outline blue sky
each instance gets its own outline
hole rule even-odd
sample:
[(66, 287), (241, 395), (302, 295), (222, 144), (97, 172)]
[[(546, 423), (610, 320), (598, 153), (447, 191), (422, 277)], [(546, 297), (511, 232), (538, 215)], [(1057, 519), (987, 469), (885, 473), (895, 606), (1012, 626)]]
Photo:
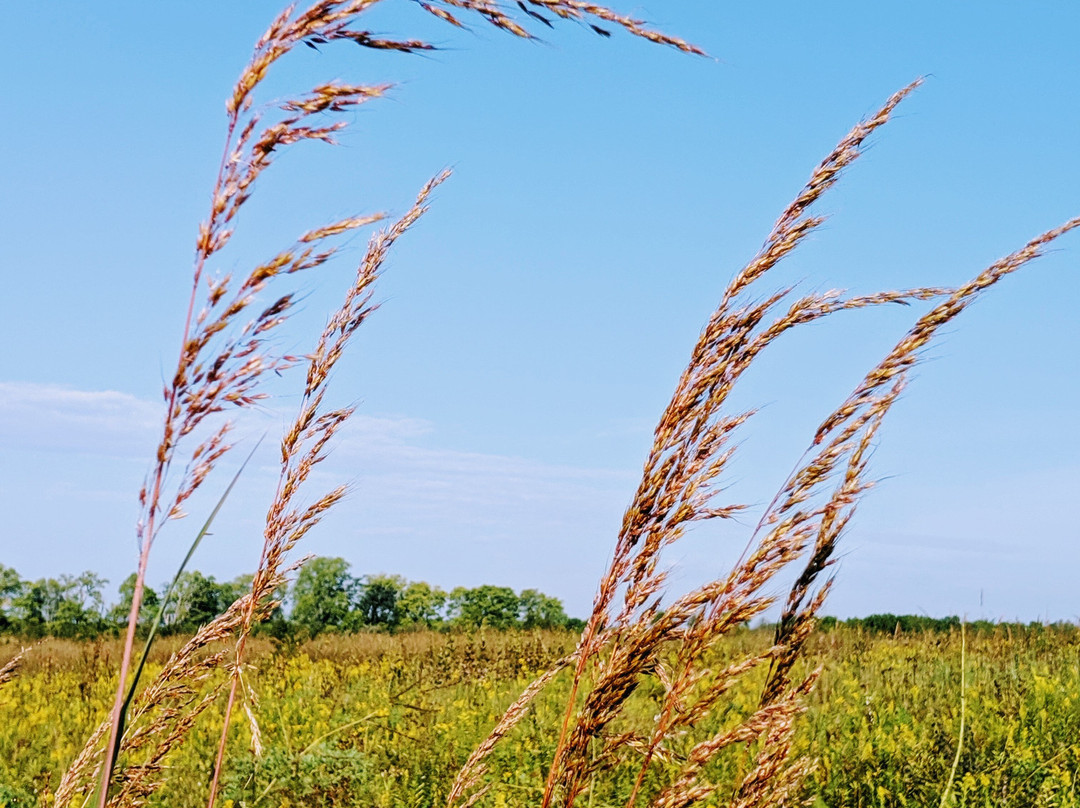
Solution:
[[(655, 3), (626, 9), (704, 47), (714, 58), (694, 58), (616, 34), (604, 40), (570, 23), (529, 44), (477, 25), (468, 33), (441, 27), (409, 3), (387, 0), (372, 12), (371, 28), (430, 37), (444, 48), (429, 56), (387, 55), (343, 47), (297, 53), (282, 63), (268, 90), (279, 96), (329, 78), (398, 83), (389, 98), (359, 110), (340, 148), (297, 148), (267, 174), (220, 270), (240, 270), (306, 229), (345, 214), (404, 210), (420, 185), (446, 165), (455, 169), (427, 216), (398, 246), (377, 294), (384, 306), (365, 326), (334, 383), (337, 396), (360, 405), (355, 421), (319, 481), (352, 480), (354, 494), (307, 542), (306, 552), (346, 556), (356, 573), (393, 572), (447, 586), (489, 583), (541, 588), (585, 614), (663, 408), (701, 327), (731, 274), (748, 260), (811, 170), (853, 124), (918, 75), (929, 77), (820, 208), (831, 220), (776, 278), (858, 291), (960, 282), (1038, 233), (1080, 213), (1080, 6), (1070, 3)], [(135, 565), (135, 497), (159, 427), (160, 388), (178, 349), (196, 225), (203, 218), (223, 137), (223, 100), (276, 6), (266, 3), (57, 3), (5, 7), (6, 45), (0, 53), (2, 269), (0, 391), (0, 560), (29, 578), (94, 568), (117, 584)], [(1080, 240), (1073, 236), (974, 306), (939, 341), (880, 435), (873, 468), (883, 483), (868, 497), (844, 543), (840, 576), (828, 610), (841, 615), (886, 611), (1030, 619), (1074, 619), (1080, 536), (1072, 510), (1079, 499)], [(731, 481), (733, 500), (766, 503), (820, 421), (916, 317), (915, 308), (847, 314), (780, 345), (748, 378), (737, 402), (765, 407), (746, 432)], [(273, 450), (258, 458), (195, 564), (227, 579), (254, 566)], [(743, 543), (741, 525), (698, 531), (670, 555), (675, 586), (723, 569)], [(346, 263), (306, 282), (294, 345), (321, 323), (353, 269)], [(151, 579), (166, 579), (196, 525), (176, 523), (157, 546)], [(277, 429), (294, 401), (286, 395), (240, 426), (246, 440)]]

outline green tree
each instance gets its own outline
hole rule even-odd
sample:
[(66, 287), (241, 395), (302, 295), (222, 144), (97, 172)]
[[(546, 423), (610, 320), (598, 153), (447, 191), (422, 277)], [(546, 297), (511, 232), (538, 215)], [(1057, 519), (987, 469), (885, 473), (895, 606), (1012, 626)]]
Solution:
[(224, 611), (232, 601), (227, 599), (228, 585), (218, 583), (213, 576), (205, 576), (200, 571), (183, 572), (177, 580), (170, 603), (166, 606), (163, 622), (169, 631), (176, 633), (191, 633), (212, 620)]
[(292, 588), (292, 607), (290, 618), (297, 626), (305, 629), (312, 637), (327, 629), (344, 627), (348, 624), (359, 582), (349, 574), (349, 564), (343, 558), (317, 557), (308, 561), (301, 569)]
[(244, 573), (225, 583), (220, 584), (222, 597), (225, 602), (226, 608), (234, 602), (251, 591), (251, 587), (253, 579), (253, 575), (249, 573)]
[(392, 628), (399, 624), (400, 616), (398, 608), (398, 600), (406, 585), (405, 580), (398, 575), (380, 575), (366, 576), (359, 590), (356, 608), (360, 623), (364, 625)]
[[(129, 619), (137, 574), (132, 572), (119, 586), (120, 601), (112, 606), (107, 613), (106, 622), (120, 629), (126, 626)], [(160, 602), (160, 598), (156, 591), (147, 586), (144, 590), (138, 621), (139, 628), (146, 631), (156, 615)]]
[(523, 628), (529, 629), (540, 628), (547, 629), (565, 627), (568, 620), (561, 601), (556, 598), (546, 595), (534, 589), (522, 590), (519, 596), (520, 621)]
[(431, 627), (441, 622), (442, 611), (447, 601), (447, 593), (438, 587), (434, 587), (426, 582), (409, 582), (400, 595), (397, 603), (401, 624), (408, 626), (422, 626)]
[(79, 576), (62, 575), (59, 579), (45, 578), (32, 582), (22, 582), (17, 593), (11, 599), (10, 610), (14, 631), (33, 637), (48, 635), (67, 638), (87, 638), (96, 636), (104, 629), (102, 590), (106, 581), (88, 570)]
[(43, 578), (36, 581), (23, 581), (11, 602), (11, 613), (14, 629), (17, 633), (30, 637), (38, 637), (46, 635), (46, 624), (47, 596), (46, 583)]
[(83, 609), (75, 600), (60, 596), (50, 610), (50, 618), (46, 623), (45, 630), (50, 636), (72, 639), (86, 639), (98, 636), (103, 628), (103, 622), (99, 615), (91, 611)]
[(485, 628), (507, 629), (517, 625), (520, 605), (518, 597), (511, 588), (486, 585), (470, 589), (458, 586), (450, 594), (448, 601), (448, 610), (454, 624), (467, 628)]
[(76, 577), (64, 575), (60, 580), (65, 589), (65, 597), (74, 601), (83, 609), (101, 615), (105, 612), (103, 590), (109, 581), (88, 570)]
[(15, 630), (16, 621), (12, 612), (14, 600), (22, 593), (23, 582), (15, 569), (0, 564), (0, 631), (6, 632)]

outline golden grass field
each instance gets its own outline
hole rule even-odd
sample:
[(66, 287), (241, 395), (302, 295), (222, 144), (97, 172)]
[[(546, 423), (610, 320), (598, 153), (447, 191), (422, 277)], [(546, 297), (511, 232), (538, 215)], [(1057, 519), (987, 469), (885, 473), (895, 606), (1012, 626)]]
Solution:
[[(276, 647), (261, 638), (253, 644), (245, 677), (257, 705), (260, 749), (252, 747), (252, 725), (246, 716), (236, 722), (222, 804), (229, 806), (426, 806), (443, 804), (457, 770), (527, 683), (554, 659), (572, 649), (576, 637), (566, 633), (493, 632), (471, 636), (422, 632), (397, 635), (329, 636), (294, 648)], [(823, 667), (823, 674), (797, 727), (794, 751), (817, 760), (805, 793), (828, 807), (938, 806), (956, 749), (961, 699), (959, 633), (874, 636), (843, 627), (814, 636), (803, 665)], [(1000, 628), (967, 636), (966, 731), (951, 802), (958, 806), (1062, 806), (1078, 804), (1076, 782), (1080, 767), (1080, 631), (1068, 628)], [(19, 675), (0, 688), (0, 806), (48, 806), (59, 779), (96, 725), (108, 714), (115, 682), (118, 641), (80, 643), (50, 640), (31, 651)], [(511, 737), (492, 754), (493, 786), (487, 802), (496, 806), (536, 805), (554, 748), (569, 681), (563, 679), (545, 690)], [(222, 720), (220, 700), (165, 761), (164, 785), (150, 801), (151, 806), (202, 806)], [(707, 719), (715, 729), (749, 715), (756, 707), (764, 672), (741, 682), (724, 705)], [(624, 804), (635, 770), (628, 766), (597, 782), (587, 800), (593, 808)], [(714, 654), (732, 658), (769, 643), (771, 631), (746, 629), (729, 635)], [(749, 756), (743, 751), (710, 763), (716, 781), (735, 783), (746, 770)], [(627, 712), (645, 717), (657, 709), (661, 693), (643, 687)], [(175, 641), (164, 640), (154, 656), (154, 673)], [(0, 647), (0, 665), (18, 650), (10, 643)], [(649, 790), (660, 787), (664, 774), (657, 770)]]

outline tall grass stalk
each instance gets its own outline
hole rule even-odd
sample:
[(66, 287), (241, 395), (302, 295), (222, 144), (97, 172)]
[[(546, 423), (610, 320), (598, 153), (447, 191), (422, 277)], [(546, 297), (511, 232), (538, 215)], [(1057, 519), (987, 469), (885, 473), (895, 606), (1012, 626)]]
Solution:
[[(873, 485), (867, 478), (868, 454), (883, 419), (903, 391), (910, 372), (933, 337), (987, 289), (1040, 255), (1046, 245), (1080, 225), (1080, 217), (1042, 234), (956, 289), (926, 288), (853, 297), (834, 291), (797, 297), (792, 287), (759, 291), (759, 281), (825, 220), (810, 209), (859, 155), (868, 136), (885, 123), (898, 104), (919, 85), (918, 80), (893, 96), (874, 116), (856, 126), (814, 172), (801, 193), (782, 214), (758, 254), (732, 280), (701, 335), (657, 428), (637, 492), (624, 517), (611, 565), (599, 585), (592, 612), (572, 660), (573, 680), (540, 805), (574, 806), (597, 774), (628, 766), (638, 771), (626, 807), (683, 808), (716, 795), (736, 806), (776, 806), (793, 801), (812, 761), (789, 759), (794, 723), (819, 671), (792, 676), (833, 580), (823, 576), (861, 495)], [(741, 558), (728, 574), (681, 595), (668, 595), (661, 552), (680, 539), (692, 522), (731, 518), (746, 509), (745, 504), (720, 501), (718, 480), (735, 454), (733, 437), (755, 411), (726, 412), (726, 403), (735, 384), (766, 347), (792, 329), (841, 311), (914, 300), (938, 300), (816, 431), (798, 464), (764, 511)], [(747, 655), (718, 670), (710, 667), (707, 652), (736, 627), (768, 610), (777, 600), (768, 587), (778, 573), (794, 564), (803, 565), (785, 600), (772, 647)], [(695, 734), (696, 726), (736, 684), (764, 665), (768, 670), (756, 710), (712, 735)], [(459, 774), (447, 807), (469, 806), (484, 794), (485, 756), (473, 756)], [(707, 778), (707, 766), (718, 754), (751, 749), (752, 763), (739, 784), (715, 783)], [(624, 708), (645, 681), (662, 690), (660, 708), (650, 722), (632, 722)], [(534, 686), (513, 705), (482, 747), (486, 751), (507, 738), (537, 691)], [(661, 784), (644, 794), (648, 779)]]
[(950, 769), (949, 776), (942, 794), (940, 808), (945, 808), (949, 805), (953, 787), (963, 748), (966, 717), (966, 695), (967, 691), (966, 682), (966, 620), (961, 625), (961, 672), (960, 695), (960, 720), (956, 752)]
[(24, 647), (20, 649), (21, 650), (8, 660), (4, 665), (0, 666), (0, 685), (5, 684), (15, 678), (24, 662), (25, 656), (29, 649)]
[[(230, 276), (206, 280), (209, 262), (229, 244), (238, 214), (253, 193), (256, 181), (281, 150), (297, 142), (314, 140), (331, 143), (346, 122), (326, 120), (389, 91), (388, 85), (367, 86), (330, 82), (269, 108), (255, 109), (255, 93), (274, 64), (297, 46), (348, 42), (370, 49), (410, 53), (434, 49), (429, 43), (414, 39), (377, 36), (354, 26), (378, 0), (321, 0), (304, 9), (286, 8), (257, 42), (252, 59), (239, 78), (226, 105), (226, 136), (211, 197), (210, 213), (199, 229), (178, 362), (164, 393), (166, 413), (154, 463), (139, 496), (142, 511), (137, 530), (140, 549), (114, 704), (107, 727), (94, 735), (65, 778), (60, 790), (69, 798), (97, 755), (92, 748), (106, 738), (98, 763), (98, 808), (105, 808), (120, 753), (124, 750), (124, 723), (138, 620), (152, 546), (166, 522), (184, 516), (184, 504), (200, 488), (230, 449), (231, 423), (213, 418), (227, 409), (249, 407), (264, 397), (263, 381), (300, 363), (301, 357), (275, 353), (269, 340), (290, 317), (295, 292), (285, 290), (252, 319), (248, 310), (273, 286), (289, 275), (318, 268), (337, 255), (334, 239), (380, 220), (381, 214), (346, 218), (302, 234), (294, 245), (257, 266), (236, 285)], [(342, 487), (300, 506), (297, 491), (324, 454), (328, 443), (352, 412), (351, 408), (323, 411), (326, 379), (350, 336), (370, 312), (370, 289), (389, 247), (422, 214), (426, 197), (447, 173), (430, 182), (406, 217), (373, 240), (342, 309), (334, 316), (309, 358), (302, 410), (282, 443), (282, 475), (268, 516), (264, 550), (249, 595), (205, 629), (185, 660), (210, 641), (237, 634), (227, 714), (235, 703), (246, 634), (268, 607), (268, 600), (282, 580), (282, 557), (346, 492)], [(530, 0), (530, 7), (520, 3), (521, 21), (492, 0), (436, 0), (418, 3), (423, 10), (457, 27), (465, 26), (456, 14), (469, 13), (519, 38), (533, 39), (527, 26), (539, 23), (552, 27), (551, 17), (582, 22), (606, 37), (612, 33), (597, 22), (619, 26), (631, 34), (690, 53), (702, 53), (692, 44), (647, 28), (642, 21), (581, 0)], [(153, 757), (159, 758), (189, 730), (192, 713), (206, 706), (188, 701), (189, 712), (177, 713), (153, 730), (164, 737)], [(114, 802), (144, 798), (155, 787), (145, 766), (122, 777), (123, 790)], [(215, 801), (228, 725), (227, 718), (208, 799)], [(189, 463), (177, 477), (173, 472), (180, 448), (194, 442)], [(195, 670), (176, 662), (170, 675), (195, 675)]]

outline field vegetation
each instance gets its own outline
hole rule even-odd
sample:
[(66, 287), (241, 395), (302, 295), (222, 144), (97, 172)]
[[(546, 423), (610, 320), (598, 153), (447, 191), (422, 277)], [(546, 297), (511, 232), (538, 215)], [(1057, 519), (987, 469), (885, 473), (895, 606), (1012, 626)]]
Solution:
[[(444, 804), (457, 771), (503, 711), (538, 673), (574, 647), (578, 636), (569, 632), (514, 631), (459, 633), (420, 631), (391, 634), (328, 635), (298, 645), (259, 637), (252, 643), (248, 679), (259, 714), (257, 746), (247, 720), (230, 740), (231, 769), (222, 790), (224, 806), (370, 806), (413, 808)], [(799, 795), (829, 808), (938, 806), (958, 742), (961, 696), (961, 635), (958, 626), (936, 631), (873, 631), (841, 624), (812, 638), (802, 665), (825, 669), (797, 726), (795, 750), (819, 759)], [(966, 736), (957, 770), (953, 805), (1008, 808), (1076, 805), (1080, 769), (1080, 630), (1070, 626), (1000, 626), (967, 631)], [(48, 640), (25, 657), (22, 674), (0, 689), (0, 711), (22, 719), (0, 724), (0, 806), (49, 806), (63, 772), (110, 703), (120, 645), (116, 639), (91, 642)], [(566, 683), (547, 689), (493, 760), (493, 805), (535, 805), (555, 741), (547, 727), (558, 722), (566, 695)], [(171, 757), (165, 786), (149, 802), (151, 806), (202, 806), (211, 763), (206, 753), (221, 728), (222, 704), (210, 707), (191, 740)], [(759, 674), (736, 688), (709, 723), (713, 727), (753, 712), (763, 679)], [(771, 627), (733, 632), (712, 652), (717, 662), (769, 647)], [(594, 786), (592, 806), (624, 805), (633, 781), (631, 768), (623, 767)], [(744, 754), (717, 762), (716, 779), (736, 783), (751, 763)], [(640, 689), (626, 709), (645, 717), (657, 708), (660, 695), (655, 686)], [(157, 672), (183, 639), (167, 637), (152, 655), (151, 672)], [(9, 659), (19, 646), (10, 641), (0, 646), (0, 663)], [(728, 795), (721, 793), (702, 804), (723, 805)], [(686, 752), (675, 743), (672, 756)]]

